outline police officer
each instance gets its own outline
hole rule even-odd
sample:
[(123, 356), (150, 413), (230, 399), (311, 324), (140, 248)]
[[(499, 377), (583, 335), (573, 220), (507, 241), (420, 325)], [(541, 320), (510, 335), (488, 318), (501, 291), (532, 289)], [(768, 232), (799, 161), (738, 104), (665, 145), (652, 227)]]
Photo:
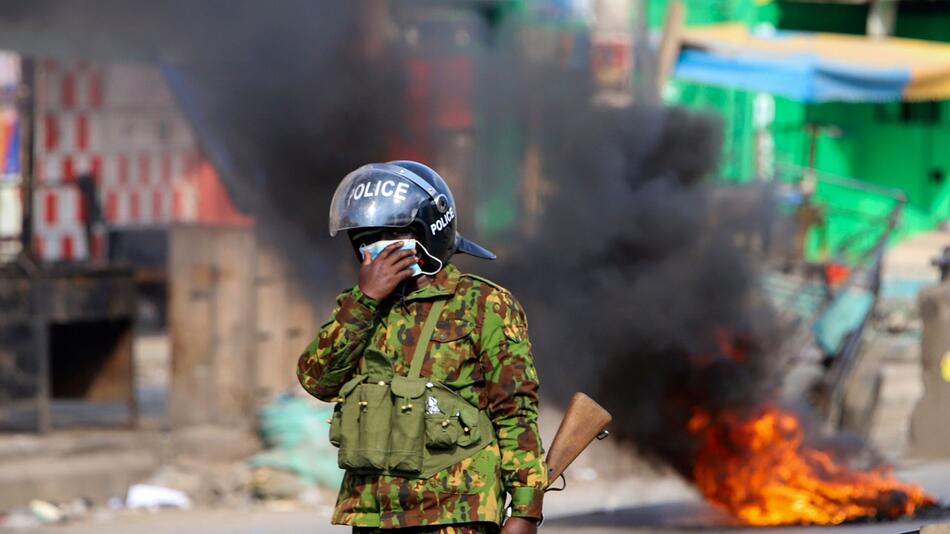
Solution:
[[(458, 234), (454, 199), (443, 179), (433, 169), (411, 160), (366, 165), (345, 176), (331, 202), (330, 233), (347, 232), (360, 262), (359, 284), (339, 295), (335, 311), (299, 360), (297, 375), (304, 389), (321, 400), (338, 402), (335, 417), (342, 411), (340, 461), (346, 472), (331, 522), (354, 526), (354, 532), (376, 532), (402, 528), (412, 532), (467, 533), (534, 533), (541, 518), (543, 493), (548, 477), (537, 427), (539, 382), (532, 358), (524, 310), (507, 290), (484, 278), (460, 272), (449, 260), (454, 253), (463, 253), (491, 260), (495, 255)], [(356, 442), (370, 436), (374, 429), (346, 423), (347, 404), (365, 413), (368, 401), (357, 401), (352, 382), (362, 382), (369, 355), (379, 355), (396, 378), (418, 373), (430, 391), (441, 391), (459, 401), (461, 409), (440, 407), (437, 398), (425, 397), (425, 461), (440, 469), (435, 474), (407, 475), (377, 462), (355, 463), (351, 454), (343, 457), (346, 441)], [(401, 434), (391, 430), (384, 445), (390, 453), (412, 447), (398, 442)], [(451, 430), (450, 422), (459, 427), (444, 450), (440, 432)], [(415, 411), (412, 401), (395, 403), (392, 410)], [(438, 458), (449, 458), (454, 464), (439, 468)], [(491, 421), (476, 429), (476, 420)], [(435, 317), (426, 325), (430, 310)]]

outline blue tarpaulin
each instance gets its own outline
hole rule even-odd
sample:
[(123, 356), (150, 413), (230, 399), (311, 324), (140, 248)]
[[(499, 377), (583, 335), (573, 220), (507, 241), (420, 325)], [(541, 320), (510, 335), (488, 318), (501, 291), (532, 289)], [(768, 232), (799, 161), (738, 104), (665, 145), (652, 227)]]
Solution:
[(899, 38), (875, 39), (862, 36), (822, 33), (779, 31), (751, 32), (742, 24), (729, 23), (687, 28), (684, 32), (681, 51), (675, 69), (676, 78), (693, 82), (775, 94), (806, 103), (838, 101), (851, 102), (869, 102), (935, 100), (950, 98), (950, 44)]
[(753, 91), (765, 92), (808, 103), (836, 101), (863, 102), (900, 101), (911, 74), (905, 69), (868, 69), (825, 61), (815, 55), (803, 54), (769, 57), (758, 54), (726, 55), (699, 49), (689, 49), (681, 52), (676, 69), (676, 76), (681, 79), (704, 84), (727, 86)]

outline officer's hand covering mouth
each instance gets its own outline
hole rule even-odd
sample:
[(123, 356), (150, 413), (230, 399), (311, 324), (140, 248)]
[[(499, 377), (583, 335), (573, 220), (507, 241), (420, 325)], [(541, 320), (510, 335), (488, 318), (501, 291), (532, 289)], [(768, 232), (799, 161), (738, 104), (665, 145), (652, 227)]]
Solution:
[(418, 263), (410, 266), (409, 269), (413, 271), (413, 276), (426, 275), (435, 275), (442, 269), (442, 261), (430, 254), (423, 245), (414, 239), (409, 239), (379, 240), (369, 244), (364, 244), (359, 246), (360, 255), (367, 251), (370, 255), (371, 259), (375, 260), (379, 253), (388, 246), (393, 243), (402, 242), (401, 250), (412, 250), (417, 252), (417, 247), (422, 249), (422, 251), (431, 263), (438, 267), (431, 271), (423, 271), (421, 267)]

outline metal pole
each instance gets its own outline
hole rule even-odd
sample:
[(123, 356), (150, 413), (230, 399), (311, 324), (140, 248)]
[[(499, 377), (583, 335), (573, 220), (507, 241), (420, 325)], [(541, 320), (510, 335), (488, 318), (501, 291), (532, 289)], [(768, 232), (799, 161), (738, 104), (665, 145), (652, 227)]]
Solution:
[(868, 36), (879, 39), (888, 37), (893, 35), (896, 24), (898, 5), (897, 0), (872, 0), (868, 9), (868, 13), (866, 21), (866, 32)]
[(33, 131), (35, 111), (35, 62), (31, 59), (21, 59), (21, 82), (18, 93), (18, 102), (20, 149), (21, 202), (22, 212), (22, 220), (20, 237), (21, 243), (21, 254), (26, 254), (33, 260), (33, 199), (35, 190), (33, 156), (34, 149)]

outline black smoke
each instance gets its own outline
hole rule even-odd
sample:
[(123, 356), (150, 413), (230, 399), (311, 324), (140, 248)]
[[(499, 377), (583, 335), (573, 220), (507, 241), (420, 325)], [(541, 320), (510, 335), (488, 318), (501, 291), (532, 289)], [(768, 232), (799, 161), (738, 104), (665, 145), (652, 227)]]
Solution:
[(340, 178), (363, 163), (382, 159), (386, 154), (385, 144), (405, 120), (402, 62), (398, 58), (398, 48), (379, 46), (390, 38), (391, 27), (379, 23), (372, 10), (386, 2), (345, 0), (260, 2), (248, 0), (169, 0), (161, 3), (132, 0), (103, 0), (92, 5), (59, 0), (39, 0), (30, 3), (0, 2), (0, 46), (39, 58), (147, 63), (162, 67), (175, 98), (194, 128), (203, 152), (214, 164), (238, 209), (257, 218), (260, 239), (283, 252), (316, 299), (327, 298), (350, 282), (341, 243), (331, 240), (326, 231), (329, 200)]
[(231, 46), (212, 57), (197, 61), (189, 57), (165, 66), (177, 95), (204, 140), (207, 154), (213, 159), (238, 208), (256, 217), (260, 239), (282, 252), (315, 299), (326, 299), (350, 282), (342, 272), (352, 259), (345, 244), (327, 234), (329, 202), (340, 178), (364, 163), (383, 159), (393, 126), (404, 121), (403, 94), (398, 57), (390, 50), (367, 51), (364, 35), (371, 30), (358, 2), (326, 2), (278, 3), (262, 10), (260, 4), (241, 2), (246, 14), (225, 25)]
[[(647, 455), (688, 474), (691, 443), (684, 429), (691, 410), (699, 405), (740, 409), (756, 406), (772, 387), (769, 356), (777, 342), (769, 311), (756, 289), (756, 264), (736, 244), (735, 235), (763, 223), (767, 215), (725, 217), (712, 201), (712, 179), (722, 150), (722, 124), (708, 115), (653, 104), (619, 108), (596, 106), (590, 72), (560, 63), (527, 64), (523, 31), (512, 14), (472, 1), (450, 13), (431, 11), (423, 31), (438, 31), (439, 21), (461, 16), (475, 20), (472, 50), (477, 72), (475, 145), (491, 148), (474, 151), (470, 185), (485, 188), (508, 186), (498, 176), (502, 132), (520, 131), (525, 140), (517, 159), (530, 149), (537, 151), (541, 176), (551, 185), (533, 235), (491, 236), (486, 244), (506, 253), (498, 264), (465, 263), (510, 287), (527, 308), (545, 398), (561, 403), (581, 389), (603, 403), (615, 416), (615, 433)], [(420, 57), (440, 53), (444, 40), (424, 40), (408, 52), (403, 47), (402, 15), (436, 6), (409, 2), (176, 0), (160, 2), (102, 0), (95, 8), (67, 1), (37, 0), (6, 12), (0, 44), (44, 54), (151, 61), (164, 67), (173, 90), (240, 209), (257, 217), (262, 238), (282, 250), (313, 289), (315, 305), (324, 309), (337, 290), (351, 283), (356, 269), (344, 244), (325, 235), (331, 193), (341, 178), (359, 165), (391, 156), (387, 146), (413, 119), (407, 105), (406, 52)], [(390, 24), (374, 25), (364, 9), (375, 4), (391, 6)], [(743, 348), (742, 362), (723, 353), (723, 335)], [(462, 213), (463, 225), (473, 216)]]
[(586, 391), (614, 414), (614, 434), (636, 446), (645, 457), (670, 465), (688, 477), (696, 444), (686, 429), (688, 420), (698, 406), (742, 412), (753, 409), (775, 389), (772, 358), (779, 339), (770, 310), (759, 293), (757, 262), (736, 244), (735, 236), (767, 222), (758, 208), (743, 217), (741, 204), (725, 202), (730, 218), (719, 212), (724, 205), (713, 201), (711, 182), (721, 154), (721, 123), (711, 116), (671, 107), (636, 106), (625, 109), (592, 109), (563, 118), (546, 163), (559, 192), (548, 202), (537, 237), (522, 244), (518, 259), (499, 273), (518, 289), (526, 303), (545, 395), (562, 403), (576, 390)]

